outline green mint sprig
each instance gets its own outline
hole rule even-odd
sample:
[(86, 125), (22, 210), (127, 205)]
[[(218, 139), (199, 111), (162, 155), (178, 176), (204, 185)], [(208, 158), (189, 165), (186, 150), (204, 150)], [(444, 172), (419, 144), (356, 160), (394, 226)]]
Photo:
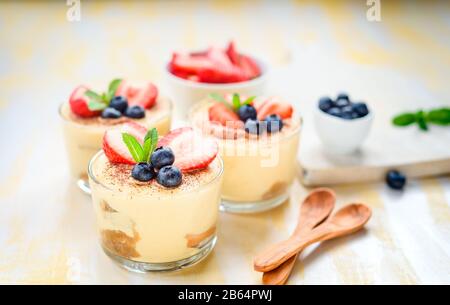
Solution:
[(229, 108), (234, 111), (238, 111), (241, 106), (251, 104), (256, 97), (257, 96), (252, 96), (248, 98), (244, 101), (242, 101), (240, 95), (236, 93), (233, 94), (232, 99), (232, 105), (227, 101), (225, 99), (221, 94), (215, 93), (210, 93), (209, 97), (219, 102), (224, 104)]
[(420, 129), (426, 131), (428, 130), (428, 124), (433, 124), (437, 125), (444, 126), (450, 125), (450, 108), (444, 107), (441, 108), (433, 109), (429, 111), (420, 110), (416, 112), (409, 112), (403, 113), (398, 115), (393, 118), (392, 123), (396, 126), (402, 127), (407, 126), (414, 124), (417, 124)]
[(128, 133), (122, 133), (122, 139), (129, 151), (133, 158), (137, 163), (144, 162), (148, 163), (152, 154), (156, 148), (158, 140), (158, 133), (156, 129), (155, 127), (148, 131), (144, 139), (143, 145), (141, 145), (137, 139), (132, 135)]
[(92, 90), (88, 90), (84, 93), (90, 99), (88, 103), (88, 106), (89, 110), (93, 111), (97, 111), (102, 110), (108, 107), (110, 102), (114, 96), (122, 80), (123, 79), (115, 79), (110, 82), (110, 83), (107, 91), (100, 94)]

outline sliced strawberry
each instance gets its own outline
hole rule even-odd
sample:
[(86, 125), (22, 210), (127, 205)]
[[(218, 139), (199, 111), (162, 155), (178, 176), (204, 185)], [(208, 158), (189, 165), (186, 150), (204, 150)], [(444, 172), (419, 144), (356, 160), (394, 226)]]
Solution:
[(163, 138), (159, 140), (158, 145), (171, 148), (174, 153), (175, 157), (174, 165), (184, 172), (188, 172), (205, 168), (214, 160), (218, 152), (218, 144), (211, 138), (202, 136), (200, 132), (195, 131), (190, 127), (185, 127), (183, 128), (179, 128), (172, 131)]
[(226, 52), (226, 53), (233, 64), (239, 66), (240, 64), (240, 55), (236, 50), (235, 45), (233, 41), (231, 41), (228, 46)]
[(244, 55), (238, 53), (235, 48), (234, 42), (230, 42), (226, 52), (232, 63), (240, 68), (245, 76), (246, 79), (252, 79), (258, 77), (261, 73), (260, 69), (258, 65), (251, 57)]
[(227, 55), (225, 51), (216, 47), (211, 47), (207, 53), (208, 58), (212, 61), (213, 65), (213, 69), (204, 69), (199, 72), (199, 79), (204, 82), (215, 83), (230, 83), (243, 81), (245, 80), (245, 76), (243, 72), (239, 67), (235, 66)]
[(135, 85), (126, 80), (122, 80), (115, 94), (117, 96), (121, 96), (126, 97), (130, 106), (137, 105), (142, 106), (145, 110), (151, 108), (156, 102), (158, 94), (158, 89), (153, 83), (149, 82), (145, 84), (141, 85)]
[(227, 123), (231, 124), (236, 121), (240, 121), (239, 116), (233, 111), (225, 105), (221, 103), (214, 103), (208, 110), (209, 119), (211, 122), (215, 122), (227, 127)]
[(171, 61), (169, 65), (170, 71), (175, 74), (178, 73), (183, 73), (187, 75), (192, 74), (196, 74), (200, 71), (206, 69), (212, 69), (213, 65), (209, 58), (200, 55), (196, 56), (192, 56), (187, 54), (174, 53)]
[(215, 66), (219, 65), (225, 69), (232, 68), (233, 64), (232, 62), (225, 52), (221, 49), (217, 47), (210, 47), (207, 52), (207, 57), (216, 64), (215, 65)]
[(117, 163), (134, 164), (136, 163), (129, 151), (122, 138), (122, 133), (128, 133), (132, 135), (141, 143), (142, 143), (147, 131), (145, 127), (141, 125), (134, 122), (128, 122), (115, 129), (110, 129), (105, 132), (103, 139), (103, 149), (105, 154), (110, 162)]
[(247, 56), (243, 55), (242, 55), (240, 59), (240, 65), (239, 65), (247, 79), (252, 79), (258, 77), (261, 73), (260, 69), (257, 63), (251, 58)]
[(88, 107), (89, 98), (85, 95), (85, 93), (88, 89), (85, 85), (80, 85), (73, 91), (70, 97), (69, 102), (70, 107), (72, 112), (77, 115), (81, 117), (92, 117), (96, 116), (100, 114), (100, 111), (91, 111)]
[(259, 120), (263, 120), (264, 119), (268, 116), (272, 114), (276, 114), (278, 115), (283, 119), (292, 118), (293, 108), (289, 103), (283, 102), (278, 98), (276, 97), (272, 97), (258, 105), (256, 108), (257, 112), (257, 116)]
[(222, 66), (217, 66), (212, 69), (203, 69), (198, 72), (198, 76), (200, 81), (206, 83), (234, 83), (238, 82), (245, 81), (245, 76), (241, 69), (233, 66), (226, 68)]

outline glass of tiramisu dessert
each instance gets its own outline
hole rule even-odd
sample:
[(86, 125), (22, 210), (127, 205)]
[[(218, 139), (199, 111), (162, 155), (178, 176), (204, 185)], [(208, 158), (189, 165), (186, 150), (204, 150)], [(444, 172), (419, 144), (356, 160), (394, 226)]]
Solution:
[(59, 111), (61, 117), (71, 174), (76, 180), (79, 187), (85, 192), (90, 193), (87, 174), (87, 166), (90, 160), (102, 147), (102, 137), (106, 130), (114, 126), (129, 122), (137, 122), (149, 128), (154, 126), (162, 136), (170, 131), (172, 107), (171, 101), (167, 98), (159, 95), (157, 87), (149, 82), (142, 84), (133, 84), (126, 80), (116, 79), (110, 82), (106, 92), (96, 92), (83, 85), (76, 88), (72, 93), (68, 101), (61, 105)]
[(264, 211), (279, 205), (289, 198), (289, 189), (296, 175), (297, 165), (297, 156), (301, 125), (301, 119), (294, 111), (292, 105), (277, 97), (248, 97), (237, 94), (227, 94), (223, 95), (212, 93), (204, 100), (193, 107), (190, 113), (190, 120), (194, 127), (201, 129), (205, 133), (218, 139), (220, 154), (224, 162), (224, 178), (221, 209), (229, 212), (244, 213)]
[(127, 123), (106, 131), (103, 140), (103, 150), (95, 155), (89, 165), (89, 179), (102, 247), (108, 256), (125, 268), (136, 272), (167, 271), (175, 270), (190, 266), (207, 256), (216, 243), (216, 231), (221, 191), (223, 167), (221, 158), (217, 156), (218, 152), (217, 142), (212, 138), (205, 137), (199, 132), (189, 127), (176, 129), (160, 139), (155, 128), (148, 130), (141, 125), (134, 123)]

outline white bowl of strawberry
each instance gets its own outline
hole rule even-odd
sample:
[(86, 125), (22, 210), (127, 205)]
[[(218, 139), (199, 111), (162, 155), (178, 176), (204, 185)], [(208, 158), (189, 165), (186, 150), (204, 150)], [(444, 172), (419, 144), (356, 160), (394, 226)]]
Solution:
[(209, 93), (213, 92), (223, 94), (231, 92), (249, 96), (263, 94), (267, 81), (267, 66), (260, 60), (253, 57), (237, 52), (234, 42), (230, 42), (227, 48), (211, 47), (204, 51), (185, 53), (173, 53), (172, 58), (165, 70), (168, 83), (173, 98), (176, 104), (176, 111), (179, 117), (185, 118), (190, 107), (195, 103), (206, 97)]

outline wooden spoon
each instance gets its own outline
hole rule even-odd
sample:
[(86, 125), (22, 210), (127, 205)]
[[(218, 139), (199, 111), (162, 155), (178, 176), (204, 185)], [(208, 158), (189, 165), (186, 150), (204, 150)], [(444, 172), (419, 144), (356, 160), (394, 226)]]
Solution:
[(363, 204), (351, 204), (344, 207), (319, 226), (306, 235), (300, 236), (294, 236), (283, 242), (279, 243), (277, 247), (272, 247), (266, 251), (257, 256), (254, 261), (254, 270), (264, 272), (270, 271), (276, 268), (309, 245), (316, 242), (327, 240), (353, 233), (361, 229), (371, 217), (371, 212), (370, 208)]
[[(304, 200), (301, 206), (297, 225), (294, 232), (291, 236), (303, 236), (309, 233), (315, 227), (328, 217), (334, 208), (336, 199), (335, 193), (331, 189), (325, 188), (317, 188), (312, 191)], [(263, 274), (262, 280), (264, 284), (275, 285), (275, 284), (280, 285), (284, 284), (287, 280), (295, 264), (297, 258), (300, 252), (298, 252), (277, 268)], [(274, 244), (271, 248), (276, 248), (278, 244)]]

